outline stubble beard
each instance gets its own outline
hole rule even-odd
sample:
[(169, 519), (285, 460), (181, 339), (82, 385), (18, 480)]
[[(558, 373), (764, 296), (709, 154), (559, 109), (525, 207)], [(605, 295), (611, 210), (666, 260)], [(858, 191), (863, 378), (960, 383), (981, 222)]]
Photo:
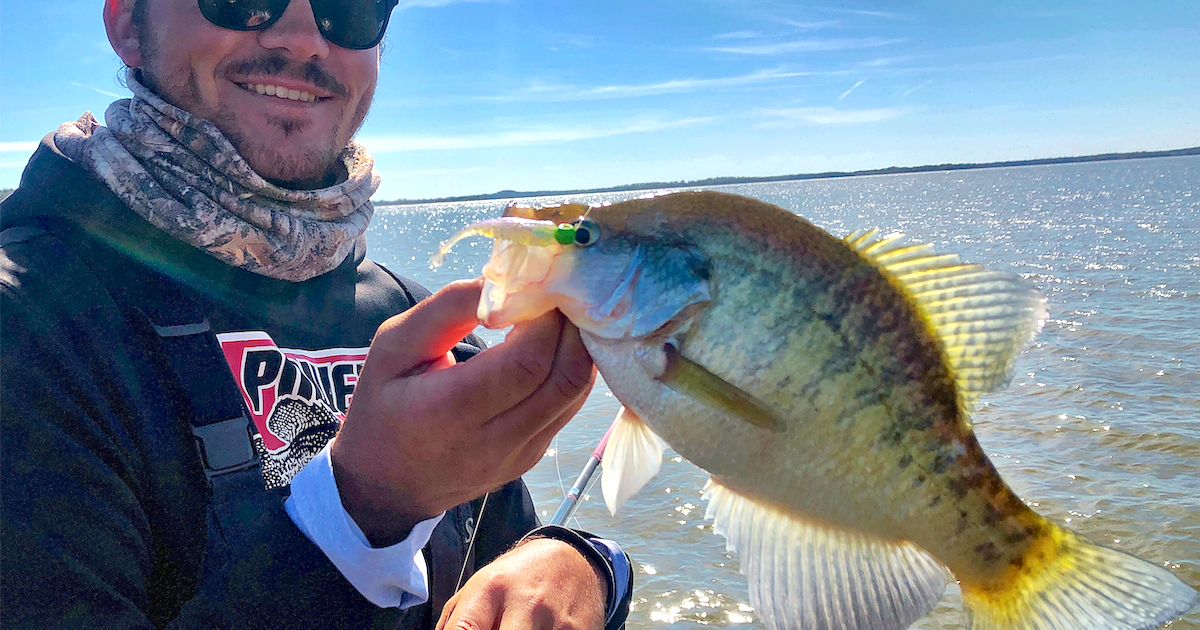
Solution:
[[(297, 190), (317, 189), (333, 185), (346, 176), (340, 157), (352, 136), (364, 121), (373, 97), (373, 89), (363, 95), (349, 123), (354, 127), (344, 143), (338, 140), (342, 137), (342, 124), (333, 125), (325, 139), (306, 150), (281, 151), (269, 143), (255, 138), (254, 130), (246, 129), (232, 108), (223, 103), (217, 103), (215, 110), (202, 117), (213, 123), (231, 143), (238, 153), (255, 172), (270, 182), (285, 188)], [(177, 69), (161, 68), (160, 44), (153, 37), (145, 23), (137, 23), (143, 64), (138, 70), (140, 82), (165, 100), (198, 116), (186, 103), (202, 103), (199, 78), (191, 67)], [(266, 124), (280, 131), (285, 139), (306, 132), (311, 122), (286, 117), (270, 116)], [(276, 52), (252, 63), (279, 65), (280, 56)], [(187, 80), (175, 85), (164, 81), (163, 77), (180, 76), (186, 73)], [(329, 86), (336, 91), (346, 92), (339, 84)], [(218, 67), (216, 76), (221, 76), (222, 69)]]

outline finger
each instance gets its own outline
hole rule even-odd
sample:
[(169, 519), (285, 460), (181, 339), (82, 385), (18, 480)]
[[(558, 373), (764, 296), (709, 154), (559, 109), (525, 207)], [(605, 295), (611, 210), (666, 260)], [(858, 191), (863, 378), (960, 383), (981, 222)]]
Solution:
[(420, 363), (406, 372), (406, 376), (413, 376), (443, 369), (445, 369), (457, 364), (457, 360), (454, 357), (453, 352), (447, 352), (440, 357), (424, 363)]
[(470, 360), (449, 369), (428, 373), (413, 379), (412, 387), (430, 391), (472, 392), (472, 397), (480, 418), (491, 418), (511, 408), (527, 398), (544, 383), (552, 371), (565, 319), (556, 310), (516, 326), (504, 342), (483, 351)]
[(498, 626), (498, 630), (552, 630), (556, 625), (555, 613), (548, 606), (536, 606), (531, 608), (523, 607), (516, 609), (511, 607), (506, 611)]
[(450, 598), (444, 606), (438, 621), (435, 626), (435, 630), (444, 630), (448, 621), (451, 617), (456, 606), (459, 594), (457, 593)]
[(513, 463), (511, 468), (513, 479), (519, 477), (536, 465), (544, 457), (551, 442), (556, 434), (576, 415), (582, 406), (586, 403), (587, 395), (591, 388), (589, 387), (579, 399), (556, 417), (551, 423), (534, 436), (522, 447), (514, 451), (513, 457), (508, 458)]
[(384, 379), (402, 376), (431, 362), (439, 360), (478, 325), (476, 312), (482, 287), (482, 279), (451, 283), (411, 309), (384, 322), (380, 327), (371, 345), (363, 375)]
[(594, 381), (595, 370), (577, 329), (573, 324), (566, 322), (563, 327), (549, 374), (543, 383), (526, 398), (492, 420), (484, 429), (501, 433), (533, 436), (555, 423), (566, 410), (581, 405)]
[(443, 621), (439, 621), (439, 630), (494, 630), (499, 627), (504, 610), (503, 605), (503, 592), (499, 589), (486, 587), (474, 589), (468, 580), (468, 585), (456, 595), (457, 601), (452, 611), (443, 615)]

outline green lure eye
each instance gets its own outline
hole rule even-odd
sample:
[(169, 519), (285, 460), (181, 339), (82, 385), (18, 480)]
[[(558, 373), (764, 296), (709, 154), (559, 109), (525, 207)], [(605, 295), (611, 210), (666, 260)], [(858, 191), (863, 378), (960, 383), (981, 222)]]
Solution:
[(568, 245), (576, 241), (576, 226), (568, 223), (560, 223), (556, 229), (554, 235), (556, 242), (563, 245)]
[(587, 247), (595, 244), (601, 237), (599, 226), (593, 221), (585, 219), (574, 224), (574, 243), (580, 246)]

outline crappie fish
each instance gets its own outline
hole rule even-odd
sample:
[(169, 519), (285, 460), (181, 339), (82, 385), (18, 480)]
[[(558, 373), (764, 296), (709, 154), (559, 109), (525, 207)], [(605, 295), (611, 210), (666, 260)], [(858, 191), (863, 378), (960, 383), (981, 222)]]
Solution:
[(604, 457), (603, 495), (613, 511), (657, 472), (665, 443), (709, 473), (706, 515), (738, 555), (755, 609), (772, 629), (903, 629), (933, 608), (944, 592), (947, 567), (959, 582), (972, 629), (1156, 628), (1192, 607), (1198, 593), (1163, 568), (1094, 544), (1034, 513), (1002, 480), (971, 431), (970, 413), (979, 396), (1007, 384), (1016, 357), (1046, 320), (1045, 299), (1016, 276), (961, 263), (957, 257), (862, 230), (840, 240), (785, 210), (751, 199), (707, 191), (641, 199), (608, 206), (509, 207), (505, 217), (470, 225), (442, 247), (434, 264), (457, 239), (476, 233), (496, 238), (479, 309), (481, 323), (497, 329), (558, 308), (579, 328), (585, 345), (615, 396), (623, 405)]

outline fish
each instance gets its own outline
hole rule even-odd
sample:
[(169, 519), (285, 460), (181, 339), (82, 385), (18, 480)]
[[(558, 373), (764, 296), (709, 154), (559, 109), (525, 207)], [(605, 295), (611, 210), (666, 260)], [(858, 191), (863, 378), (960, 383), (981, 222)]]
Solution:
[(557, 308), (576, 326), (600, 374), (622, 405), (605, 453), (601, 490), (612, 512), (656, 474), (667, 446), (709, 473), (706, 514), (747, 576), (751, 603), (770, 630), (901, 629), (928, 613), (942, 597), (949, 573), (959, 583), (970, 629), (1156, 628), (1187, 611), (1196, 603), (1198, 592), (1162, 567), (1099, 545), (1040, 516), (1005, 483), (975, 437), (971, 416), (979, 397), (1008, 384), (1018, 357), (1047, 320), (1047, 300), (1018, 275), (965, 263), (957, 256), (873, 230), (858, 230), (840, 239), (793, 213), (755, 199), (707, 191), (652, 196), (608, 205), (508, 206), (503, 216), (469, 225), (441, 246), (432, 262), (438, 265), (456, 241), (476, 234), (495, 238), (477, 315), (483, 326), (500, 329)]

